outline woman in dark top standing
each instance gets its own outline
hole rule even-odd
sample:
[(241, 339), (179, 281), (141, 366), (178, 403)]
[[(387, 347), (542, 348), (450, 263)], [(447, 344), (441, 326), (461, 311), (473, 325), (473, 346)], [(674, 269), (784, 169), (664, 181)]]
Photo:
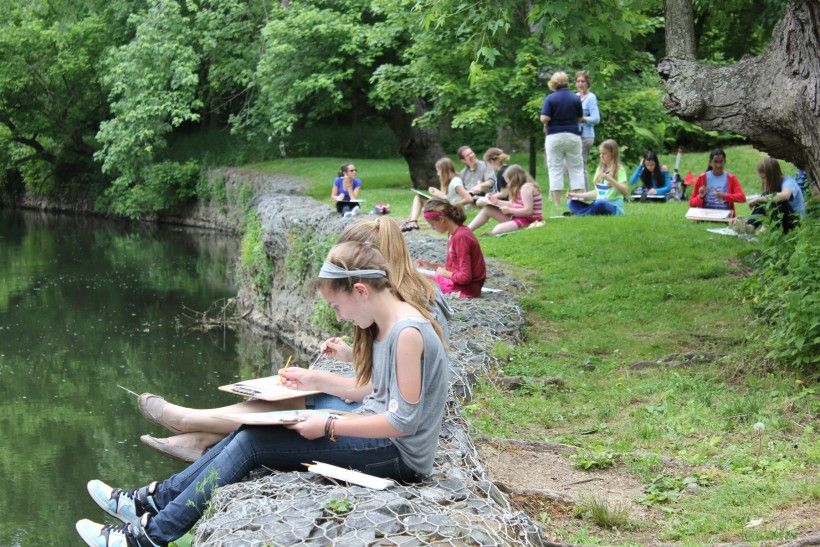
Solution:
[(585, 122), (580, 98), (568, 89), (568, 75), (564, 72), (555, 72), (550, 79), (548, 86), (552, 92), (544, 100), (541, 111), (540, 120), (545, 126), (546, 135), (545, 144), (552, 202), (556, 207), (560, 207), (560, 198), (563, 191), (563, 174), (565, 165), (569, 175), (570, 191), (584, 192), (585, 188), (582, 146), (579, 124)]

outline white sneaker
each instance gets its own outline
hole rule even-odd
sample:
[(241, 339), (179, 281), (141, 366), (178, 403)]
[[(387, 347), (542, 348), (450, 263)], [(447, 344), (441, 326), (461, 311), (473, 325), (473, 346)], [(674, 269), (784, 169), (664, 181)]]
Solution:
[(350, 211), (351, 216), (354, 216), (358, 214), (360, 209), (361, 208), (357, 205)]

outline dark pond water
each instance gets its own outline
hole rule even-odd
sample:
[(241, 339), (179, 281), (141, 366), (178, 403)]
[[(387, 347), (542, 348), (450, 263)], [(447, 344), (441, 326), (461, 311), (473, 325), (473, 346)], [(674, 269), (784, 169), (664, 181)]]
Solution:
[(231, 281), (237, 242), (226, 237), (84, 219), (0, 210), (0, 480), (0, 545), (78, 545), (73, 523), (80, 518), (104, 519), (104, 513), (88, 498), (84, 483), (96, 477), (116, 486), (134, 487), (176, 472), (182, 465), (149, 450), (138, 441), (142, 433), (166, 434), (144, 420), (137, 410), (135, 398), (117, 387), (122, 385), (136, 392), (151, 391), (192, 406), (209, 406), (233, 403), (238, 399), (215, 389), (218, 385), (268, 372), (289, 350), (250, 336), (219, 329), (207, 333), (193, 329), (187, 310), (206, 310), (212, 303), (235, 294)]

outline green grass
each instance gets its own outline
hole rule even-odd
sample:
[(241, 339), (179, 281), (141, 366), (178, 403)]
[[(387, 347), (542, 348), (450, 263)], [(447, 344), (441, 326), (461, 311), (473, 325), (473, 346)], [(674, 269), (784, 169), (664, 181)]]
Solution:
[[(529, 320), (525, 344), (495, 347), (501, 374), (529, 377), (561, 376), (566, 386), (541, 393), (504, 393), (491, 382), (481, 382), (466, 415), (479, 432), (493, 436), (564, 442), (581, 446), (591, 454), (619, 453), (617, 467), (636, 476), (647, 485), (660, 474), (671, 472), (660, 463), (660, 456), (672, 457), (714, 477), (712, 483), (669, 504), (656, 524), (660, 531), (657, 539), (699, 543), (791, 538), (798, 532), (781, 514), (800, 503), (818, 508), (820, 445), (816, 431), (820, 404), (811, 381), (787, 370), (771, 370), (761, 361), (765, 350), (749, 344), (748, 335), (753, 332), (751, 309), (740, 297), (739, 286), (747, 270), (742, 260), (752, 243), (706, 232), (707, 225), (685, 221), (686, 203), (663, 204), (627, 204), (625, 217), (573, 218), (546, 221), (546, 226), (501, 238), (480, 237), (484, 254), (505, 261), (529, 289), (519, 297)], [(393, 218), (403, 218), (410, 210), (409, 176), (403, 160), (354, 160), (363, 181), (362, 195), (368, 206), (377, 201), (390, 202)], [(329, 202), (330, 186), (340, 164), (350, 158), (316, 158), (272, 161), (253, 168), (295, 174), (307, 180), (310, 196)], [(747, 195), (761, 191), (755, 169), (762, 156), (751, 147), (728, 147), (726, 168), (737, 175)], [(717, 363), (680, 368), (630, 369), (630, 363), (691, 351), (718, 354)], [(680, 171), (698, 174), (707, 166), (707, 153), (685, 154)], [(595, 544), (597, 527), (586, 529), (583, 522), (563, 535)], [(548, 188), (542, 158), (537, 178), (542, 189)], [(746, 529), (745, 523), (754, 518), (764, 518), (762, 526)], [(526, 156), (516, 154), (512, 161), (526, 165)], [(757, 421), (766, 424), (762, 433), (752, 429)], [(661, 160), (671, 167), (675, 158), (666, 154)], [(749, 214), (747, 205), (738, 206), (738, 215)], [(545, 216), (561, 213), (549, 204)]]

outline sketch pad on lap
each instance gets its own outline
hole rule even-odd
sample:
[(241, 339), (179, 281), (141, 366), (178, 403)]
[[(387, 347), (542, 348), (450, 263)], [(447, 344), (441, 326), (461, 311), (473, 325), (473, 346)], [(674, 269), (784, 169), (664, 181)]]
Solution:
[(275, 401), (291, 399), (319, 393), (321, 391), (309, 390), (295, 390), (281, 385), (279, 376), (276, 375), (267, 377), (233, 383), (221, 386), (218, 389), (239, 395), (267, 401)]
[(335, 416), (340, 419), (343, 419), (352, 413), (337, 411), (329, 409), (301, 409), (295, 410), (274, 411), (251, 413), (226, 413), (217, 415), (218, 418), (230, 421), (235, 423), (249, 425), (284, 425), (297, 423), (305, 420), (311, 416), (318, 416), (324, 418), (331, 416)]

